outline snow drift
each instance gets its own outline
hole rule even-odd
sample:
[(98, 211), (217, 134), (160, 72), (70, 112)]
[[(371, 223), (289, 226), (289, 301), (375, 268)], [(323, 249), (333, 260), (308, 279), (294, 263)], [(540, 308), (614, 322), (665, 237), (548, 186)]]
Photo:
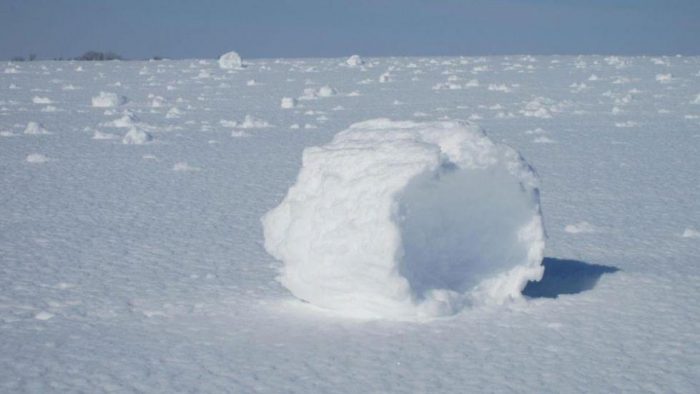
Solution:
[(376, 119), (355, 124), (337, 135), (325, 146), (307, 148), (303, 154), (303, 164), (297, 180), (281, 204), (262, 217), (266, 251), (284, 263), (278, 280), (297, 297), (317, 306), (346, 316), (407, 320), (428, 318), (453, 314), (468, 305), (497, 304), (522, 297), (521, 291), (529, 280), (540, 280), (543, 270), (541, 266), (545, 238), (540, 210), (536, 174), (514, 149), (494, 143), (476, 126), (469, 123), (448, 121), (419, 123)]

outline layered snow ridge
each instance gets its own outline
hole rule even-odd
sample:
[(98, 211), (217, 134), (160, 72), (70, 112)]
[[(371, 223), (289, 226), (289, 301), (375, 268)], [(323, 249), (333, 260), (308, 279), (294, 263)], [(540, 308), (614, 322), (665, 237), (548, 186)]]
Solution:
[(513, 148), (495, 143), (475, 124), (454, 121), (419, 122), (376, 119), (355, 124), (338, 134), (327, 145), (305, 149), (298, 179), (281, 203), (262, 218), (266, 250), (283, 263), (279, 279), (295, 296), (316, 306), (344, 316), (398, 320), (419, 320), (454, 314), (466, 307), (488, 304), (499, 304), (522, 297), (521, 292), (528, 281), (541, 279), (545, 236), (539, 203), (538, 180), (533, 170)]

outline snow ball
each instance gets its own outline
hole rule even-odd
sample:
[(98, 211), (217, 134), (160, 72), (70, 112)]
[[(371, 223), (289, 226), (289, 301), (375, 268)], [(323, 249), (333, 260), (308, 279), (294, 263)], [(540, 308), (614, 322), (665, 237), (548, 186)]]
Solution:
[(242, 60), (238, 53), (231, 51), (220, 56), (218, 60), (219, 68), (229, 70), (234, 69), (239, 69), (243, 68)]
[(49, 134), (50, 134), (44, 127), (41, 123), (30, 121), (27, 125), (24, 130), (24, 134), (34, 135)]
[(47, 97), (43, 97), (35, 96), (34, 98), (33, 96), (32, 102), (35, 104), (51, 104), (53, 103), (51, 99)]
[(231, 133), (231, 137), (238, 138), (250, 137), (251, 135), (251, 134), (241, 130), (233, 130)]
[(682, 236), (682, 237), (687, 238), (691, 238), (700, 239), (700, 231), (690, 228), (686, 228), (683, 233)]
[(534, 143), (543, 144), (551, 144), (557, 142), (552, 139), (546, 136), (537, 136), (533, 141)]
[(318, 89), (317, 94), (318, 97), (329, 97), (337, 95), (337, 90), (332, 87), (328, 85), (324, 85)]
[(269, 123), (263, 119), (258, 118), (250, 115), (246, 115), (243, 122), (236, 127), (247, 129), (260, 128), (264, 128), (271, 127)]
[(667, 83), (672, 81), (674, 79), (673, 78), (672, 74), (657, 74), (655, 78), (656, 81), (662, 83)]
[(55, 315), (51, 313), (45, 311), (41, 311), (34, 316), (35, 319), (44, 321), (53, 318)]
[(293, 98), (287, 97), (283, 97), (281, 100), (280, 107), (284, 109), (290, 109), (296, 107), (297, 104), (295, 99)]
[(37, 153), (31, 153), (33, 154), (29, 154), (26, 158), (26, 162), (36, 164), (41, 164), (49, 161), (49, 159), (45, 156), (41, 154)]
[(305, 149), (298, 178), (281, 203), (262, 218), (266, 251), (284, 263), (278, 280), (296, 296), (314, 305), (345, 316), (413, 320), (453, 314), (468, 305), (499, 304), (522, 297), (521, 292), (528, 281), (541, 279), (545, 237), (540, 210), (536, 174), (515, 149), (494, 143), (474, 124), (453, 121), (419, 122), (376, 119), (355, 124), (335, 136), (329, 144)]
[(98, 96), (92, 97), (92, 106), (95, 107), (102, 108), (115, 107), (123, 104), (127, 101), (125, 97), (109, 92), (100, 92)]
[(165, 117), (168, 119), (174, 119), (178, 118), (182, 115), (182, 111), (180, 110), (176, 107), (172, 107), (166, 114)]
[(119, 137), (120, 136), (114, 134), (102, 132), (98, 130), (96, 130), (93, 135), (92, 139), (97, 140), (105, 140), (118, 139)]
[(587, 221), (582, 221), (575, 224), (570, 224), (565, 226), (564, 231), (568, 233), (574, 234), (587, 233), (595, 233), (598, 229)]
[(355, 67), (360, 66), (365, 64), (364, 60), (358, 55), (352, 55), (346, 60), (346, 64), (352, 67)]
[(179, 162), (175, 164), (174, 165), (172, 169), (175, 171), (181, 172), (188, 171), (198, 171), (201, 169), (190, 165), (186, 162)]
[(140, 129), (134, 127), (129, 130), (125, 135), (122, 140), (122, 144), (139, 145), (144, 144), (153, 140), (153, 137), (148, 133)]

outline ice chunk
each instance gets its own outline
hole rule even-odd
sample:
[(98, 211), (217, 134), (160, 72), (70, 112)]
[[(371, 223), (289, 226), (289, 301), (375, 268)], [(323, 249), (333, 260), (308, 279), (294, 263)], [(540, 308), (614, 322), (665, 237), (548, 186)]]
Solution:
[(297, 297), (310, 303), (346, 316), (408, 320), (428, 318), (456, 313), (466, 305), (497, 304), (521, 297), (521, 291), (528, 281), (541, 279), (544, 234), (535, 173), (513, 148), (493, 143), (476, 125), (460, 122), (417, 122), (378, 119), (355, 124), (339, 134), (326, 146), (307, 148), (303, 154), (303, 163), (295, 185), (290, 188), (284, 200), (262, 218), (266, 250), (284, 263), (279, 280)]
[(243, 68), (242, 60), (238, 53), (231, 51), (220, 56), (218, 60), (219, 67), (222, 69), (228, 69), (226, 70), (235, 69), (239, 69)]

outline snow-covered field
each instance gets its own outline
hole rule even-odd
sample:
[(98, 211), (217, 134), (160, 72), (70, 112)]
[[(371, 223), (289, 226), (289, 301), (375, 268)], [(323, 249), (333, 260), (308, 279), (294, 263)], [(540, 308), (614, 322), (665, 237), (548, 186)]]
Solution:
[[(514, 56), (478, 58), (425, 58), (244, 60), (245, 67), (221, 68), (217, 61), (3, 63), (0, 67), (0, 392), (395, 392), (632, 392), (700, 392), (700, 57), (544, 57)], [(281, 203), (298, 176), (304, 148), (330, 144), (334, 135), (356, 123), (377, 117), (417, 123), (462, 120), (481, 125), (494, 142), (516, 148), (539, 173), (539, 198), (547, 235), (543, 280), (524, 289), (525, 298), (496, 305), (468, 305), (451, 315), (427, 321), (343, 318), (299, 301), (276, 279), (284, 265), (266, 252), (261, 217)], [(372, 277), (355, 269), (353, 278)]]

